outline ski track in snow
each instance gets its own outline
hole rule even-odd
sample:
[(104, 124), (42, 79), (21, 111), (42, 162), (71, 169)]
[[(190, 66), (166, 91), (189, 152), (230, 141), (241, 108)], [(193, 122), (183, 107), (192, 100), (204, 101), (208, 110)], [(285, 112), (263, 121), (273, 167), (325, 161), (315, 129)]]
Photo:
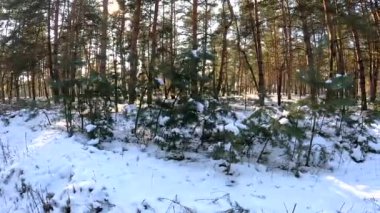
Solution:
[[(227, 197), (252, 212), (291, 212), (295, 204), (297, 212), (380, 212), (380, 155), (368, 155), (366, 162), (358, 165), (343, 155), (344, 162), (335, 162), (338, 168), (332, 172), (324, 170), (312, 171), (296, 179), (292, 173), (272, 169), (252, 163), (233, 164), (234, 175), (230, 176), (224, 175), (218, 165), (219, 161), (214, 161), (197, 155), (194, 161), (170, 161), (156, 158), (159, 151), (154, 147), (148, 147), (144, 152), (137, 144), (124, 144), (120, 142), (113, 142), (105, 151), (86, 145), (88, 139), (79, 135), (69, 137), (64, 132), (62, 123), (56, 122), (50, 127), (42, 114), (25, 123), (26, 113), (22, 116), (16, 115), (11, 121), (9, 126), (0, 125), (1, 142), (7, 145), (10, 152), (7, 162), (0, 163), (0, 212), (28, 212), (28, 199), (20, 199), (19, 194), (15, 189), (15, 184), (20, 184), (21, 177), (35, 189), (54, 193), (53, 199), (58, 202), (58, 206), (64, 206), (69, 196), (73, 213), (89, 212), (89, 204), (99, 205), (107, 199), (114, 206), (108, 210), (115, 213), (134, 212), (139, 209), (143, 212), (180, 212), (180, 206), (176, 206), (177, 210), (171, 209), (171, 200), (178, 200), (181, 204), (199, 212), (213, 212), (224, 211), (231, 208)], [(9, 181), (5, 181), (12, 169), (24, 172), (12, 176)], [(63, 212), (58, 207), (53, 212)], [(0, 156), (3, 160), (3, 151)], [(379, 133), (379, 129), (373, 131)]]

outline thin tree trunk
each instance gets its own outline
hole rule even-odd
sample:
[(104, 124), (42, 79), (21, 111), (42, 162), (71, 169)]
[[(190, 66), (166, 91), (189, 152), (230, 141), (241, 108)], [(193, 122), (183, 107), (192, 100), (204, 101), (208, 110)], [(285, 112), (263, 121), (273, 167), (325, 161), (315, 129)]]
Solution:
[(369, 48), (370, 68), (370, 78), (371, 76), (370, 83), (371, 81), (370, 88), (370, 101), (373, 102), (376, 100), (377, 90), (377, 82), (379, 73), (380, 65), (380, 51), (379, 53), (380, 45), (380, 11), (378, 10), (379, 6), (379, 5), (378, 1), (375, 1), (371, 0), (370, 3), (371, 14), (371, 18), (373, 22), (377, 28), (375, 28), (377, 34), (377, 38), (373, 38), (372, 47), (370, 43), (369, 45), (370, 49)]
[[(206, 55), (207, 51), (208, 35), (208, 29), (209, 15), (208, 0), (205, 0), (204, 5), (205, 3), (205, 14), (203, 26), (204, 39), (203, 42), (203, 55)], [(202, 95), (204, 90), (205, 77), (206, 71), (206, 62), (207, 62), (204, 58), (202, 61), (202, 78), (200, 82), (200, 95)]]
[(125, 55), (124, 38), (124, 34), (126, 22), (126, 16), (125, 18), (126, 10), (125, 0), (117, 0), (118, 3), (120, 11), (121, 14), (119, 15), (121, 16), (120, 21), (120, 28), (118, 37), (119, 55), (121, 67), (121, 85), (123, 96), (126, 96), (127, 80), (127, 75), (126, 62)]
[(108, 0), (103, 0), (103, 8), (101, 24), (101, 29), (100, 48), (100, 58), (99, 73), (103, 76), (105, 76), (106, 72), (107, 54), (107, 41), (108, 33), (107, 35), (108, 21)]
[(251, 24), (253, 32), (256, 53), (256, 57), (258, 70), (258, 84), (259, 102), (260, 106), (264, 106), (265, 94), (266, 93), (265, 88), (265, 87), (264, 64), (261, 40), (261, 33), (260, 22), (259, 17), (258, 2), (257, 0), (254, 0), (254, 3), (249, 2), (250, 8), (250, 12)]
[[(59, 35), (59, 31), (58, 33), (59, 27), (59, 23), (58, 25), (59, 20), (60, 4), (60, 0), (56, 0), (55, 2), (54, 9), (54, 27), (53, 31), (54, 37), (53, 44), (52, 61), (51, 66), (52, 70), (51, 72), (51, 76), (50, 76), (54, 84), (52, 86), (52, 92), (53, 98), (55, 103), (59, 103), (60, 87), (61, 89), (58, 62), (59, 40), (58, 42)], [(47, 33), (50, 33), (50, 29), (49, 32)]]
[(46, 81), (44, 76), (44, 72), (41, 73), (43, 74), (41, 74), (44, 91), (46, 98), (48, 101), (49, 104), (50, 102), (49, 97), (49, 93)]
[[(337, 39), (336, 46), (338, 56), (337, 63), (337, 71), (342, 75), (344, 75), (346, 72), (345, 67), (343, 43), (342, 32), (340, 25), (338, 25), (338, 21), (340, 20), (336, 20), (334, 23), (336, 26), (336, 41)], [(341, 12), (338, 9), (337, 0), (334, 0), (335, 13), (338, 14)], [(342, 93), (341, 95), (343, 95)]]
[(8, 84), (9, 82), (8, 89), (9, 87), (8, 94), (8, 103), (10, 104), (12, 102), (13, 96), (13, 89), (14, 89), (13, 87), (14, 83), (13, 85), (14, 78), (14, 74), (12, 71), (10, 77)]
[[(274, 21), (272, 28), (273, 51), (274, 53), (274, 70), (276, 70), (276, 74), (277, 78), (276, 80), (277, 88), (277, 103), (280, 107), (282, 100), (283, 78), (283, 72), (285, 68), (286, 60), (287, 56), (284, 56), (284, 58), (281, 66), (279, 66), (279, 61), (280, 57), (278, 49), (279, 43), (278, 38), (278, 34), (277, 36), (278, 30), (276, 25), (276, 21)], [(268, 62), (270, 61), (270, 57), (268, 57)], [(285, 47), (286, 47), (287, 46), (285, 41)], [(285, 48), (285, 52), (286, 52), (286, 48)]]
[(31, 71), (31, 95), (33, 101), (37, 100), (36, 99), (36, 87), (35, 89), (36, 83), (35, 85), (36, 78), (35, 74), (36, 70), (35, 69)]
[(286, 87), (286, 92), (289, 100), (290, 98), (291, 100), (292, 84), (292, 54), (292, 48), (291, 27), (291, 23), (288, 0), (282, 0), (281, 3), (281, 7), (283, 22), (284, 49), (285, 54), (284, 59), (284, 63), (287, 76)]
[(6, 86), (5, 83), (5, 73), (2, 73), (1, 75), (1, 79), (0, 83), (1, 89), (0, 87), (1, 91), (1, 99), (4, 104), (5, 102), (5, 91), (4, 87)]
[(375, 70), (376, 67), (375, 66), (376, 61), (375, 61), (372, 44), (370, 40), (368, 38), (367, 42), (368, 48), (368, 63), (369, 67), (370, 93), (370, 101), (373, 102), (374, 102), (376, 98), (377, 82), (378, 74)]
[[(175, 65), (174, 67), (175, 61), (175, 54), (176, 54), (175, 50), (176, 50), (175, 45), (175, 41), (176, 17), (176, 2), (175, 0), (171, 0), (170, 15), (170, 23), (171, 27), (169, 43), (170, 55), (169, 53), (170, 68), (170, 72), (172, 75), (175, 71)], [(168, 98), (170, 92), (172, 93), (171, 97), (173, 98), (171, 99), (175, 99), (176, 91), (174, 85), (173, 87), (173, 82), (170, 82), (171, 84), (167, 89), (165, 84), (165, 98)]]
[[(53, 55), (52, 51), (51, 32), (51, 15), (52, 17), (51, 9), (52, 11), (51, 4), (51, 0), (48, 0), (47, 21), (47, 41), (48, 59), (48, 65), (50, 74), (50, 78), (53, 79), (54, 74), (53, 65)], [(57, 96), (57, 92), (58, 90), (53, 86), (51, 87), (52, 91), (57, 90), (52, 93), (56, 95), (54, 96)], [(53, 99), (57, 102), (56, 98)]]
[[(193, 0), (192, 9), (192, 18), (191, 16), (192, 22), (192, 50), (195, 51), (198, 49), (198, 4), (198, 0)], [(192, 62), (192, 66), (193, 70), (190, 71), (191, 81), (191, 96), (193, 97), (197, 97), (198, 95), (198, 71), (197, 67), (198, 63), (198, 59), (196, 57)]]
[(241, 38), (240, 31), (237, 18), (234, 12), (233, 7), (230, 1), (231, 0), (227, 0), (229, 10), (233, 21), (234, 21), (236, 30), (237, 40), (236, 45), (239, 52), (240, 53), (242, 54), (250, 72), (256, 90), (259, 92), (259, 88), (254, 72), (253, 68), (250, 62), (249, 61), (247, 53), (242, 49), (241, 44)]
[(257, 59), (259, 75), (259, 102), (261, 106), (264, 106), (264, 101), (266, 93), (264, 72), (263, 59), (263, 54), (261, 40), (261, 31), (259, 17), (258, 6), (258, 2), (259, 1), (255, 0), (255, 9), (256, 33), (257, 35), (256, 36), (257, 42), (256, 40), (257, 50)]
[(288, 33), (287, 40), (288, 40), (287, 45), (288, 56), (287, 71), (287, 75), (288, 79), (287, 80), (288, 88), (289, 88), (287, 92), (288, 96), (288, 99), (291, 99), (292, 90), (293, 74), (293, 63), (292, 36), (292, 24), (289, 2), (289, 0), (286, 0), (286, 8), (288, 18), (287, 25), (287, 35)]
[(27, 94), (25, 91), (25, 98), (31, 98), (32, 96), (31, 86), (32, 82), (31, 76), (32, 76), (31, 72), (35, 72), (34, 71), (30, 69), (34, 69), (32, 67), (28, 68), (31, 70), (29, 71), (25, 72), (27, 73), (27, 79), (25, 83), (24, 82), (25, 86), (26, 88), (27, 86), (27, 92), (28, 90)]
[(18, 75), (14, 75), (14, 79), (13, 77), (15, 87), (14, 89), (16, 93), (16, 101), (18, 102), (20, 99), (20, 82), (19, 77)]
[(360, 42), (359, 35), (355, 27), (352, 28), (352, 33), (354, 38), (355, 50), (355, 54), (359, 76), (359, 83), (361, 95), (361, 109), (363, 110), (367, 110), (366, 92), (365, 79), (365, 70), (362, 52)]

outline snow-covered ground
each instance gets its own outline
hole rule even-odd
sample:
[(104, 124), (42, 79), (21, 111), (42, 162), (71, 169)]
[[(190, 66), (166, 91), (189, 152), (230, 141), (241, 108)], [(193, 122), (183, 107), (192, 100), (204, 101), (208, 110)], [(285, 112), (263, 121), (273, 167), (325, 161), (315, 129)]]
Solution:
[[(111, 142), (102, 150), (88, 144), (89, 140), (79, 134), (69, 137), (64, 131), (64, 122), (57, 117), (57, 111), (38, 112), (34, 117), (27, 111), (14, 112), (8, 122), (0, 122), (0, 213), (15, 212), (42, 212), (40, 203), (50, 204), (46, 208), (54, 212), (112, 212), (116, 213), (143, 212), (223, 212), (230, 209), (236, 209), (240, 206), (250, 212), (294, 212), (299, 213), (314, 212), (371, 213), (380, 212), (380, 155), (368, 155), (365, 162), (361, 164), (354, 163), (349, 156), (345, 155), (333, 162), (334, 170), (313, 170), (297, 179), (292, 173), (248, 162), (232, 165), (233, 175), (225, 175), (220, 167), (220, 161), (214, 161), (197, 154), (188, 154), (184, 161), (164, 160), (162, 151), (153, 146), (143, 147), (137, 144), (129, 144), (118, 141)], [(380, 135), (380, 126), (374, 126), (373, 132), (374, 136)], [(117, 128), (121, 131), (127, 131), (121, 123)]]

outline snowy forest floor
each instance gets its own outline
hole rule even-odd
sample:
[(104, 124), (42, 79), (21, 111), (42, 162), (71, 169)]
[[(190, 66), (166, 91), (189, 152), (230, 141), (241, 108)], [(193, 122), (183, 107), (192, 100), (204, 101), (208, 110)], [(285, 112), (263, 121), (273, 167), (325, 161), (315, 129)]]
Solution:
[[(293, 173), (250, 162), (243, 162), (232, 165), (233, 175), (225, 175), (219, 166), (221, 162), (195, 153), (186, 153), (184, 161), (166, 160), (164, 152), (154, 145), (145, 146), (133, 143), (125, 143), (121, 139), (106, 143), (102, 150), (89, 144), (89, 140), (79, 133), (69, 137), (65, 131), (64, 121), (59, 115), (58, 110), (40, 110), (35, 113), (25, 110), (17, 110), (7, 115), (7, 119), (1, 116), (0, 130), (0, 213), (17, 212), (72, 212), (76, 213), (93, 212), (133, 213), (138, 212), (253, 212), (296, 212), (305, 213), (310, 212), (371, 213), (380, 212), (380, 155), (368, 154), (365, 162), (360, 164), (353, 162), (348, 154), (343, 154), (331, 164), (333, 169), (313, 169), (299, 178), (295, 177)], [(115, 126), (118, 132), (129, 131), (129, 123), (120, 118)], [(373, 125), (373, 137), (380, 138), (380, 125)]]

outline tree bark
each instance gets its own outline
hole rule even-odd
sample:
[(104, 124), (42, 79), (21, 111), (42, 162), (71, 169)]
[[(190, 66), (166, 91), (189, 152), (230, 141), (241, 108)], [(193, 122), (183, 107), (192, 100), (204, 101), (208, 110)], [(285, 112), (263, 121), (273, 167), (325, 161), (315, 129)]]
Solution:
[(379, 5), (378, 1), (376, 1), (370, 0), (371, 19), (377, 28), (375, 28), (376, 34), (377, 32), (377, 40), (375, 37), (372, 42), (372, 47), (369, 41), (368, 44), (370, 48), (369, 50), (370, 66), (370, 78), (371, 76), (370, 83), (371, 81), (370, 88), (370, 100), (371, 102), (375, 102), (377, 93), (377, 82), (379, 73), (380, 65), (380, 55), (379, 51), (380, 47), (380, 16)]
[(376, 98), (377, 88), (377, 83), (379, 70), (377, 66), (377, 61), (375, 57), (376, 53), (374, 51), (375, 44), (372, 44), (372, 42), (368, 41), (368, 45), (369, 63), (369, 68), (370, 86), (370, 100), (371, 102), (375, 102)]
[(54, 27), (53, 32), (54, 36), (53, 43), (52, 66), (51, 78), (53, 82), (52, 91), (53, 98), (55, 103), (59, 103), (60, 90), (61, 86), (60, 83), (59, 66), (58, 62), (59, 42), (59, 20), (60, 4), (60, 0), (56, 0), (55, 2), (54, 9)]
[[(51, 24), (52, 8), (51, 4), (52, 4), (51, 0), (48, 0), (47, 19), (47, 42), (48, 60), (48, 64), (50, 77), (53, 81), (54, 76), (53, 63), (52, 42), (51, 41)], [(52, 86), (51, 89), (53, 92), (54, 100), (56, 103), (59, 101), (57, 100), (59, 91), (56, 87)], [(47, 96), (48, 98), (48, 95)]]
[[(193, 0), (192, 9), (192, 18), (191, 16), (192, 22), (192, 50), (195, 51), (198, 49), (198, 4), (198, 0)], [(194, 58), (192, 62), (192, 66), (193, 70), (190, 71), (191, 83), (191, 95), (193, 98), (198, 96), (198, 70), (197, 66), (198, 64), (198, 59)]]
[(309, 28), (309, 24), (310, 24), (308, 20), (309, 18), (307, 4), (304, 0), (298, 0), (298, 8), (300, 13), (301, 25), (305, 47), (306, 57), (306, 62), (308, 69), (309, 76), (311, 85), (309, 85), (310, 87), (310, 94), (312, 103), (316, 103), (317, 101), (317, 87), (313, 84), (316, 80), (316, 74), (314, 58), (311, 41), (311, 33)]
[(218, 99), (219, 94), (222, 87), (223, 79), (224, 75), (224, 70), (226, 66), (227, 54), (227, 34), (229, 29), (231, 25), (231, 21), (226, 19), (228, 18), (227, 17), (225, 9), (225, 1), (223, 1), (222, 10), (222, 28), (223, 32), (222, 39), (222, 46), (221, 59), (221, 63), (219, 69), (218, 82), (216, 88), (216, 89), (214, 92), (214, 98)]
[(272, 31), (273, 48), (274, 56), (274, 70), (276, 70), (277, 80), (276, 78), (277, 90), (277, 102), (278, 106), (280, 106), (282, 102), (283, 79), (283, 73), (287, 59), (286, 50), (287, 44), (285, 41), (285, 56), (283, 57), (283, 61), (281, 66), (279, 66), (279, 61), (280, 57), (278, 49), (279, 45), (279, 41), (277, 33), (278, 33), (276, 22), (274, 21), (272, 28), (273, 28)]
[(0, 87), (1, 99), (4, 104), (5, 102), (5, 95), (6, 97), (5, 93), (5, 89), (4, 87), (6, 86), (5, 81), (5, 73), (1, 73)]
[[(361, 96), (361, 110), (367, 110), (366, 89), (365, 68), (364, 64), (364, 60), (361, 47), (360, 38), (358, 31), (356, 27), (358, 27), (352, 25), (351, 28), (352, 35), (354, 40), (355, 51), (355, 55), (359, 80), (359, 84)], [(353, 2), (349, 2), (349, 13), (352, 17), (354, 14), (354, 7)]]
[(103, 76), (107, 75), (106, 74), (107, 53), (107, 41), (108, 33), (107, 35), (108, 21), (108, 0), (103, 0), (103, 7), (101, 25), (101, 29), (100, 48), (100, 58), (99, 73)]
[(325, 22), (327, 27), (327, 31), (329, 40), (329, 69), (330, 75), (331, 77), (334, 73), (334, 64), (336, 57), (336, 46), (337, 42), (336, 37), (336, 32), (335, 25), (332, 20), (332, 14), (333, 9), (331, 5), (330, 0), (323, 0), (323, 5), (325, 17)]
[(366, 92), (365, 79), (365, 70), (362, 52), (360, 42), (359, 36), (358, 32), (354, 26), (352, 29), (353, 39), (354, 37), (355, 50), (355, 54), (358, 72), (359, 74), (359, 83), (361, 95), (361, 109), (363, 110), (367, 110)]
[(239, 52), (240, 53), (242, 54), (245, 62), (248, 67), (249, 70), (252, 77), (255, 89), (259, 92), (259, 88), (254, 71), (252, 66), (248, 58), (248, 56), (244, 49), (241, 46), (241, 35), (239, 26), (237, 18), (234, 12), (233, 7), (230, 1), (231, 0), (227, 0), (228, 6), (231, 16), (232, 19), (235, 25), (236, 30), (236, 34), (237, 38), (236, 45)]
[(260, 26), (261, 26), (259, 18), (258, 1), (254, 0), (254, 2), (249, 2), (250, 8), (250, 12), (251, 24), (254, 38), (256, 57), (257, 64), (258, 70), (258, 86), (259, 100), (259, 104), (260, 106), (264, 106), (265, 94), (266, 96), (265, 86), (264, 65), (262, 48), (261, 39), (261, 30)]
[(157, 55), (157, 24), (158, 16), (159, 4), (160, 0), (155, 0), (154, 15), (153, 19), (151, 36), (152, 42), (151, 51), (151, 55), (149, 67), (148, 80), (147, 99), (147, 104), (151, 104), (152, 103), (153, 95), (154, 83), (154, 79), (156, 76), (155, 68)]
[(137, 83), (138, 61), (138, 52), (137, 47), (138, 39), (140, 31), (140, 24), (141, 14), (142, 0), (136, 0), (132, 20), (132, 32), (130, 44), (130, 76), (128, 84), (129, 101), (128, 99), (129, 104), (131, 104), (135, 103), (137, 97), (136, 90)]
[(287, 76), (286, 87), (286, 91), (288, 99), (291, 99), (292, 87), (292, 62), (293, 58), (292, 49), (292, 40), (291, 21), (289, 7), (289, 1), (287, 0), (281, 0), (281, 7), (283, 23), (284, 48), (284, 55), (285, 53), (284, 60), (285, 69)]
[[(334, 63), (336, 60), (336, 53), (337, 47), (336, 32), (335, 25), (332, 20), (332, 14), (331, 14), (333, 10), (331, 5), (330, 0), (323, 0), (323, 5), (325, 17), (325, 22), (327, 27), (327, 31), (329, 40), (329, 75), (331, 79), (334, 75), (335, 71)], [(327, 99), (332, 99), (334, 94), (332, 90), (328, 89), (326, 95)]]
[[(205, 0), (204, 5), (205, 3), (205, 12), (203, 26), (204, 39), (203, 40), (203, 55), (206, 55), (207, 51), (208, 35), (209, 14), (208, 1), (209, 0)], [(207, 62), (204, 58), (202, 61), (202, 78), (200, 81), (200, 92), (201, 96), (204, 90), (204, 87), (206, 71), (206, 62)]]
[[(170, 15), (170, 26), (171, 26), (169, 43), (170, 55), (169, 53), (170, 69), (170, 73), (174, 75), (175, 69), (175, 64), (176, 50), (175, 46), (176, 42), (176, 35), (175, 31), (176, 27), (176, 0), (171, 0)], [(175, 100), (176, 90), (175, 86), (173, 86), (173, 82), (170, 82), (171, 86), (170, 84), (167, 88), (165, 84), (165, 98), (169, 98), (169, 93), (172, 93), (170, 97)]]
[(126, 5), (125, 0), (117, 0), (118, 3), (120, 11), (120, 29), (118, 33), (118, 41), (119, 55), (121, 67), (121, 85), (123, 96), (126, 96), (127, 80), (127, 72), (126, 65), (124, 41), (125, 41), (124, 36), (125, 27), (126, 23), (126, 16), (125, 18), (126, 10)]

